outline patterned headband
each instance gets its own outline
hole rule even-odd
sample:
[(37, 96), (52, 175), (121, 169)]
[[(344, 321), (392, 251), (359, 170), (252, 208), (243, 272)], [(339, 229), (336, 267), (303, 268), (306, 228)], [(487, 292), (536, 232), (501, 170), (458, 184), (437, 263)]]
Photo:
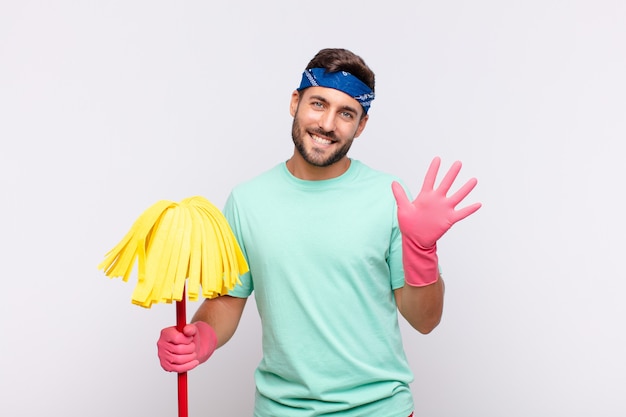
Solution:
[(331, 88), (341, 91), (352, 97), (360, 103), (366, 114), (375, 96), (374, 92), (364, 83), (356, 77), (346, 71), (328, 72), (323, 68), (313, 68), (304, 71), (302, 77), (301, 84), (297, 90), (299, 91), (312, 86), (317, 86)]

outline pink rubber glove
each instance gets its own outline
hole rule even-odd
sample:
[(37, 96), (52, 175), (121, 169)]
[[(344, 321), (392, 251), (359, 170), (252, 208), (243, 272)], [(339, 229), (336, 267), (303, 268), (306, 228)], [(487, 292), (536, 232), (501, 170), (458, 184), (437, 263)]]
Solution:
[(481, 203), (475, 203), (462, 209), (455, 210), (456, 206), (470, 193), (477, 183), (475, 178), (470, 179), (455, 193), (451, 197), (446, 196), (458, 174), (461, 168), (461, 161), (455, 161), (441, 182), (439, 188), (434, 189), (435, 180), (442, 160), (436, 156), (432, 161), (426, 175), (420, 192), (412, 204), (401, 186), (398, 182), (392, 182), (392, 190), (398, 206), (398, 216), (399, 226), (402, 233), (403, 262), (406, 283), (412, 286), (424, 286), (432, 284), (438, 280), (439, 275), (436, 243), (455, 223), (469, 216), (481, 207)]
[(207, 360), (213, 353), (217, 346), (217, 338), (215, 332), (211, 326), (204, 322), (198, 320), (198, 322), (187, 324), (183, 329), (182, 333), (177, 330), (175, 326), (164, 328), (161, 332), (158, 342), (157, 341), (158, 354), (162, 368), (167, 371), (180, 373), (189, 371)]

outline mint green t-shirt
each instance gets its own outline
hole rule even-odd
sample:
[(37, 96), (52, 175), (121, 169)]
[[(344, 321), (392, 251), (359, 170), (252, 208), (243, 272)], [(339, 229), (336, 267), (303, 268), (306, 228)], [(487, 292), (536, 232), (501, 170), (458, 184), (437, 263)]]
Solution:
[(263, 357), (255, 373), (256, 388), (255, 417), (369, 416), (374, 417), (406, 417), (413, 411), (413, 402), (409, 384), (413, 379), (402, 345), (393, 290), (404, 286), (401, 256), (401, 238), (397, 223), (396, 204), (391, 190), (392, 176), (374, 170), (354, 159), (349, 168), (341, 177), (320, 181), (305, 181), (292, 176), (284, 163), (233, 189), (225, 206), (224, 212), (249, 263), (250, 272), (240, 278), (242, 282), (229, 295), (244, 298), (254, 293), (263, 328)]

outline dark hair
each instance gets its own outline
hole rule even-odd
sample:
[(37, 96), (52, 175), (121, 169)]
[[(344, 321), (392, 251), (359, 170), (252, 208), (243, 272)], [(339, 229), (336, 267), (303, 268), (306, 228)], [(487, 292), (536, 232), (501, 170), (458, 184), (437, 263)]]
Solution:
[(307, 65), (306, 69), (317, 68), (323, 68), (330, 72), (346, 71), (353, 75), (359, 79), (374, 91), (375, 89), (375, 76), (373, 71), (369, 68), (361, 57), (348, 50), (340, 48), (327, 48), (319, 51)]

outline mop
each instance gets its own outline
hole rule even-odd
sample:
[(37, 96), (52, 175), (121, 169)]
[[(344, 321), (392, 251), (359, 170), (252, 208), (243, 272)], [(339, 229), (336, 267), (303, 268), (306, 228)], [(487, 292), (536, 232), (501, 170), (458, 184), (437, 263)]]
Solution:
[[(97, 266), (110, 278), (121, 277), (125, 283), (129, 280), (136, 260), (137, 264), (137, 283), (132, 295), (132, 303), (148, 309), (155, 303), (176, 301), (176, 327), (181, 332), (186, 323), (186, 299), (196, 301), (201, 293), (204, 298), (213, 298), (226, 294), (239, 283), (239, 276), (249, 271), (247, 263), (232, 231), (221, 211), (203, 197), (195, 196), (184, 199), (179, 203), (167, 200), (158, 201), (142, 213), (122, 240), (106, 254), (104, 260)], [(179, 417), (188, 417), (187, 372), (178, 373), (178, 407)]]

